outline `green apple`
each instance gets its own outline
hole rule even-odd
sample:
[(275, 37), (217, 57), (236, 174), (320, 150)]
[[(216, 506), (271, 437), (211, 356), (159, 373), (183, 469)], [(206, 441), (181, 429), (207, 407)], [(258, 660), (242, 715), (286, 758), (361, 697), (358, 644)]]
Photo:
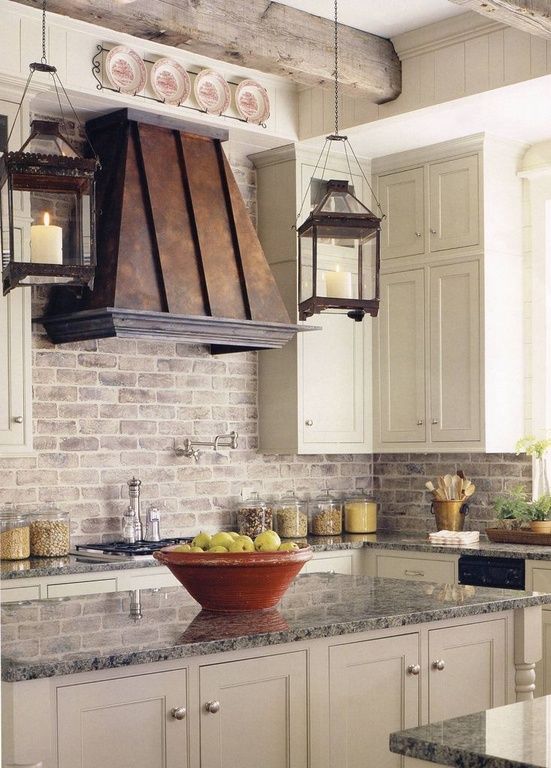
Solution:
[(232, 536), (227, 532), (222, 531), (214, 534), (211, 538), (209, 548), (210, 549), (221, 546), (227, 550), (234, 540)]
[(191, 545), (186, 543), (185, 543), (178, 545), (173, 548), (172, 551), (177, 552), (190, 552), (191, 550)]
[(229, 548), (229, 552), (255, 552), (255, 546), (253, 540), (249, 536), (243, 535), (237, 537)]
[(205, 532), (201, 532), (192, 540), (192, 547), (199, 547), (204, 550), (209, 548), (211, 545), (211, 535)]
[(207, 550), (208, 553), (227, 553), (228, 549), (227, 548), (223, 546), (218, 545), (213, 547), (212, 547)]
[(261, 552), (274, 552), (278, 550), (281, 544), (281, 540), (278, 534), (272, 530), (267, 530), (257, 536), (254, 541), (255, 549)]
[(229, 531), (228, 534), (230, 536), (235, 540), (240, 537), (240, 534), (236, 532), (232, 531)]
[(300, 549), (300, 548), (296, 542), (290, 541), (291, 542), (286, 542), (281, 544), (278, 551), (296, 551)]
[(201, 553), (205, 551), (200, 547), (196, 546), (192, 546), (191, 545), (190, 552), (196, 553), (200, 552)]

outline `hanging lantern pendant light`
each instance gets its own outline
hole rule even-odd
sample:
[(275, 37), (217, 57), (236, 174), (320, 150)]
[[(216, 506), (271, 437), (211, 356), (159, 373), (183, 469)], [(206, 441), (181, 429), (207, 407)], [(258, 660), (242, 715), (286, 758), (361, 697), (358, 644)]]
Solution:
[(4, 295), (19, 285), (50, 285), (60, 283), (91, 287), (95, 273), (95, 176), (99, 163), (92, 148), (93, 158), (84, 158), (62, 133), (64, 118), (60, 88), (77, 124), (81, 124), (54, 66), (48, 63), (46, 55), (46, 0), (42, 2), (42, 59), (29, 65), (30, 72), (8, 138), (8, 145), (35, 71), (51, 75), (61, 115), (61, 123), (54, 120), (33, 120), (30, 135), (19, 151), (9, 152), (6, 146), (0, 157), (0, 241), (2, 261), (2, 282)]
[[(322, 195), (307, 218), (298, 228), (299, 257), (298, 264), (299, 316), (301, 320), (326, 310), (344, 311), (354, 320), (361, 321), (366, 314), (377, 316), (379, 306), (380, 236), (381, 219), (369, 210), (354, 194), (354, 187), (347, 181), (333, 179), (322, 183)], [(375, 197), (370, 184), (346, 136), (339, 133), (338, 30), (338, 4), (334, 1), (334, 66), (335, 132), (327, 136), (302, 203), (299, 218), (316, 173), (324, 155), (323, 168), (325, 169), (331, 148), (337, 143), (342, 145), (350, 176), (353, 182), (349, 153), (353, 158), (368, 188)]]

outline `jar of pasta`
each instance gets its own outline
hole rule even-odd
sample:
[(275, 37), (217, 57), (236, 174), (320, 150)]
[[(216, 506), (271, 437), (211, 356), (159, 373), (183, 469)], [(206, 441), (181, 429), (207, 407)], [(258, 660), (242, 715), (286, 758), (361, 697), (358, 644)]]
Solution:
[(30, 537), (28, 516), (11, 511), (0, 512), (0, 559), (5, 560), (22, 560), (30, 557)]
[(307, 536), (308, 530), (308, 518), (303, 504), (291, 490), (286, 493), (274, 507), (274, 528), (281, 538), (303, 538)]
[(340, 535), (342, 532), (342, 506), (340, 502), (334, 499), (329, 489), (309, 503), (309, 533), (316, 536), (325, 536)]
[(372, 533), (376, 531), (377, 525), (377, 503), (361, 490), (344, 501), (344, 528), (346, 532), (353, 533)]
[(49, 557), (62, 557), (69, 555), (70, 543), (70, 522), (69, 513), (52, 508), (30, 516), (30, 547), (32, 556)]

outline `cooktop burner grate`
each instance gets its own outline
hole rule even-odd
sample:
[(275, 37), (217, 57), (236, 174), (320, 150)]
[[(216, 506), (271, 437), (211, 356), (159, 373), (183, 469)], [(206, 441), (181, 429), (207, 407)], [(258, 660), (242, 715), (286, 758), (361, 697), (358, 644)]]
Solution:
[(85, 555), (110, 556), (108, 555), (134, 557), (150, 557), (156, 551), (164, 547), (183, 542), (191, 542), (191, 537), (177, 537), (159, 540), (158, 542), (142, 541), (131, 543), (120, 541), (105, 543), (96, 543), (80, 545), (76, 545), (76, 554)]

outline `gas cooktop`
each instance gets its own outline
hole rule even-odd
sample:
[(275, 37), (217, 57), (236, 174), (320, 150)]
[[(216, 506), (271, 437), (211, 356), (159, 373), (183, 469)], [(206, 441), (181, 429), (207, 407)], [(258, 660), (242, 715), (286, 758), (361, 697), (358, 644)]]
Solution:
[(175, 537), (154, 542), (148, 541), (140, 541), (133, 543), (129, 543), (122, 541), (76, 545), (75, 549), (71, 554), (92, 559), (108, 560), (139, 559), (152, 559), (154, 552), (164, 547), (184, 542), (190, 542), (192, 538), (186, 537)]

